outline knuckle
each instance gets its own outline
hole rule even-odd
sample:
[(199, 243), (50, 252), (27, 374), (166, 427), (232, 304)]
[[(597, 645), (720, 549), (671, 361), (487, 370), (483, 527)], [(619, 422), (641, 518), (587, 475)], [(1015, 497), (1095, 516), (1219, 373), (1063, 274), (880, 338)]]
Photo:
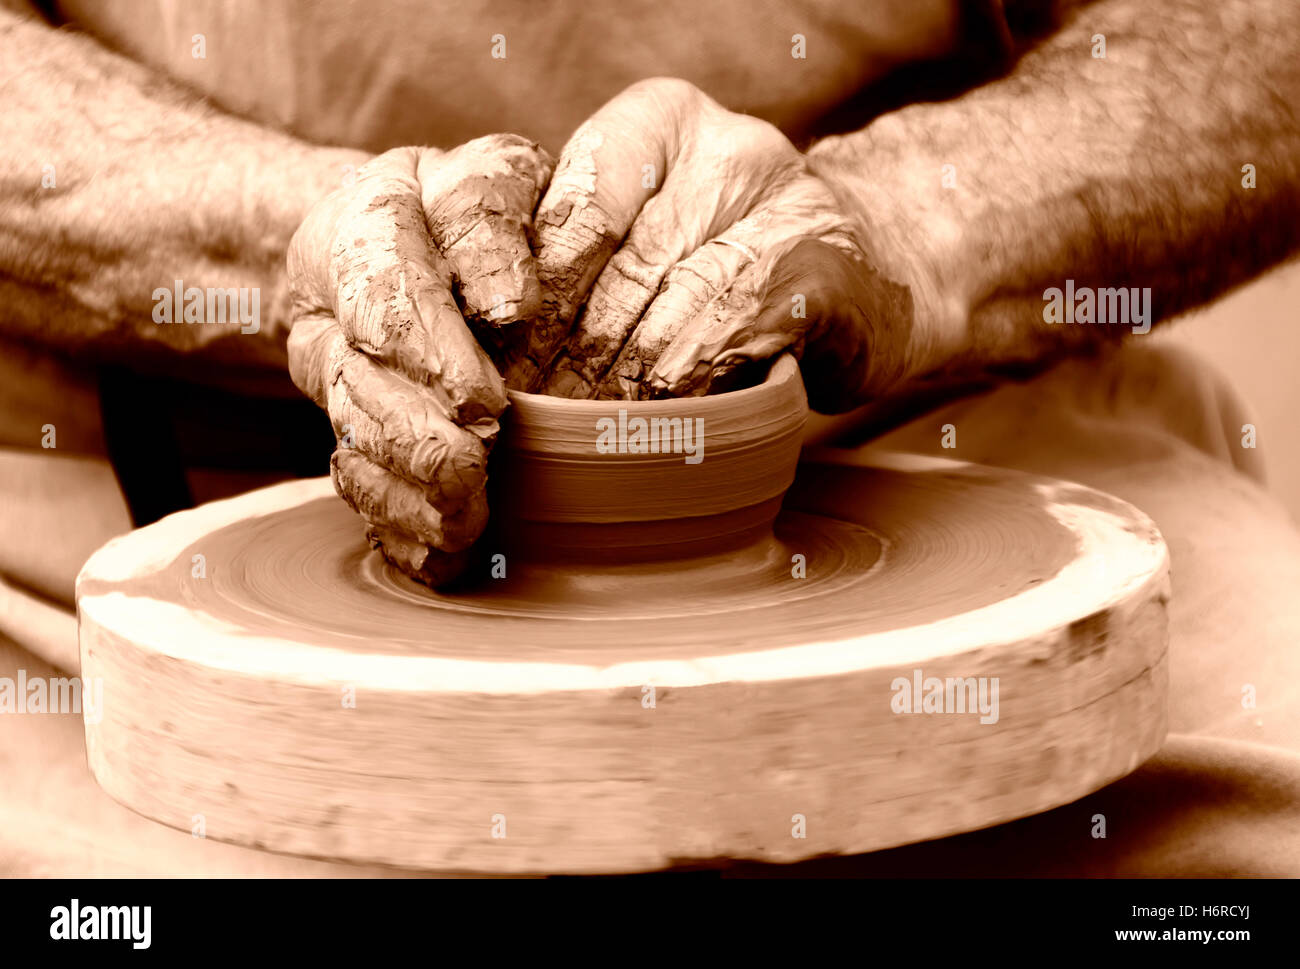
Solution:
[(408, 177), (414, 170), (420, 154), (423, 149), (411, 146), (400, 146), (383, 152), (366, 162), (357, 169), (357, 183), (370, 179), (393, 176), (403, 173)]
[(475, 145), (492, 154), (501, 156), (508, 160), (519, 174), (535, 174), (538, 167), (550, 168), (551, 156), (539, 143), (520, 135), (511, 133), (502, 133), (482, 137), (467, 144)]
[(618, 251), (611, 257), (602, 275), (607, 286), (619, 278), (625, 279), (652, 293), (658, 290), (665, 274), (675, 259), (675, 253), (670, 250), (665, 240), (655, 238), (646, 232), (632, 231)]
[(658, 76), (637, 81), (626, 89), (628, 94), (649, 95), (666, 104), (685, 107), (701, 103), (706, 96), (695, 84), (680, 78), (669, 76)]
[(735, 115), (732, 123), (729, 127), (729, 134), (734, 140), (737, 151), (745, 157), (769, 166), (775, 161), (797, 160), (799, 154), (787, 137), (774, 125), (764, 120), (745, 115)]

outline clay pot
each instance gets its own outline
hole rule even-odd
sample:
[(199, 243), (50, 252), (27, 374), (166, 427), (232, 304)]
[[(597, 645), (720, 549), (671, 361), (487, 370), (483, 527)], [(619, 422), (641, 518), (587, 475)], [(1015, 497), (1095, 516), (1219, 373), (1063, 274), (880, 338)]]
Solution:
[(492, 477), (499, 484), (492, 507), (497, 547), (529, 559), (633, 562), (715, 553), (750, 544), (770, 533), (784, 494), (793, 481), (808, 412), (806, 396), (796, 361), (785, 355), (774, 363), (762, 384), (715, 396), (643, 401), (579, 400), (512, 392)]

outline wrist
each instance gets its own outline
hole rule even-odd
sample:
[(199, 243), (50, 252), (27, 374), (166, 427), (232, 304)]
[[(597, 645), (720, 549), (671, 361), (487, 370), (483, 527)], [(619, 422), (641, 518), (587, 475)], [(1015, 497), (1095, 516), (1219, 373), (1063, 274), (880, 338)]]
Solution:
[(881, 145), (873, 130), (879, 123), (851, 135), (828, 138), (814, 145), (807, 154), (809, 169), (828, 185), (846, 214), (855, 222), (868, 265), (887, 279), (907, 289), (911, 300), (911, 319), (894, 321), (906, 329), (903, 379), (918, 377), (944, 367), (966, 351), (974, 288), (962, 254), (960, 223), (933, 197), (916, 187), (933, 172), (934, 193), (938, 194), (942, 167), (909, 150), (905, 156), (897, 145)]
[(295, 142), (290, 148), (278, 153), (273, 161), (258, 168), (250, 177), (246, 172), (239, 221), (242, 228), (242, 259), (249, 272), (264, 279), (269, 289), (263, 302), (266, 334), (282, 342), (286, 338), (291, 321), (291, 314), (286, 257), (290, 241), (310, 210), (333, 191), (349, 183), (360, 167), (372, 157), (369, 153), (343, 148), (313, 146)]

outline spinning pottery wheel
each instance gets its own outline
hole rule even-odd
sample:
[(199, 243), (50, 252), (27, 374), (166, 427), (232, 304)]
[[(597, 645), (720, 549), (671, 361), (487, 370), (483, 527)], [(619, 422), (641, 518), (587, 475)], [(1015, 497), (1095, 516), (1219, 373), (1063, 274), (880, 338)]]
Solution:
[[(281, 852), (446, 872), (620, 872), (726, 857), (786, 862), (829, 853), (863, 852), (983, 827), (1070, 802), (1128, 773), (1159, 748), (1166, 730), (1168, 555), (1154, 524), (1127, 503), (1079, 485), (957, 462), (903, 455), (806, 454), (795, 475), (805, 400), (793, 362), (781, 360), (763, 386), (714, 398), (630, 403), (517, 397), (501, 450), (508, 495), (498, 495), (482, 574), (460, 591), (437, 593), (396, 572), (365, 544), (362, 525), (323, 479), (283, 484), (177, 514), (114, 541), (91, 557), (77, 582), (83, 676), (105, 678), (103, 719), (86, 725), (90, 767), (108, 793), (143, 814), (187, 831), (202, 814), (206, 836)], [(688, 464), (681, 453), (596, 453), (596, 420), (703, 419), (703, 460)]]

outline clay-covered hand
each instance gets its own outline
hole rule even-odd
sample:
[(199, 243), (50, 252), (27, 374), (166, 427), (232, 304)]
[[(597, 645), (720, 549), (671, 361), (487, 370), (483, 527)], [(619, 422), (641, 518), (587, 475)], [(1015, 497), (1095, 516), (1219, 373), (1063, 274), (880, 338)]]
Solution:
[(485, 329), (508, 326), (537, 314), (541, 294), (527, 235), (531, 215), (554, 167), (544, 150), (520, 137), (501, 135), (479, 139), (448, 152), (425, 148), (398, 148), (375, 157), (310, 212), (289, 245), (288, 264), (294, 319), (288, 347), (291, 374), (297, 386), (327, 410), (339, 442), (330, 464), (336, 491), (366, 520), (370, 541), (403, 570), (436, 586), (457, 575), (487, 521), (486, 464), (507, 399), (502, 378), (466, 323)]
[(770, 123), (726, 110), (687, 81), (657, 79), (636, 84), (609, 102), (577, 131), (564, 150), (535, 219), (536, 257), (546, 305), (542, 320), (529, 331), (529, 346), (505, 364), (512, 385), (569, 397), (628, 397), (701, 394), (737, 383), (748, 363), (767, 360), (785, 348), (801, 355), (810, 402), (819, 410), (841, 410), (888, 386), (902, 373), (907, 341), (908, 291), (874, 272), (864, 254), (863, 230), (838, 202), (828, 185), (810, 172), (805, 157)]

